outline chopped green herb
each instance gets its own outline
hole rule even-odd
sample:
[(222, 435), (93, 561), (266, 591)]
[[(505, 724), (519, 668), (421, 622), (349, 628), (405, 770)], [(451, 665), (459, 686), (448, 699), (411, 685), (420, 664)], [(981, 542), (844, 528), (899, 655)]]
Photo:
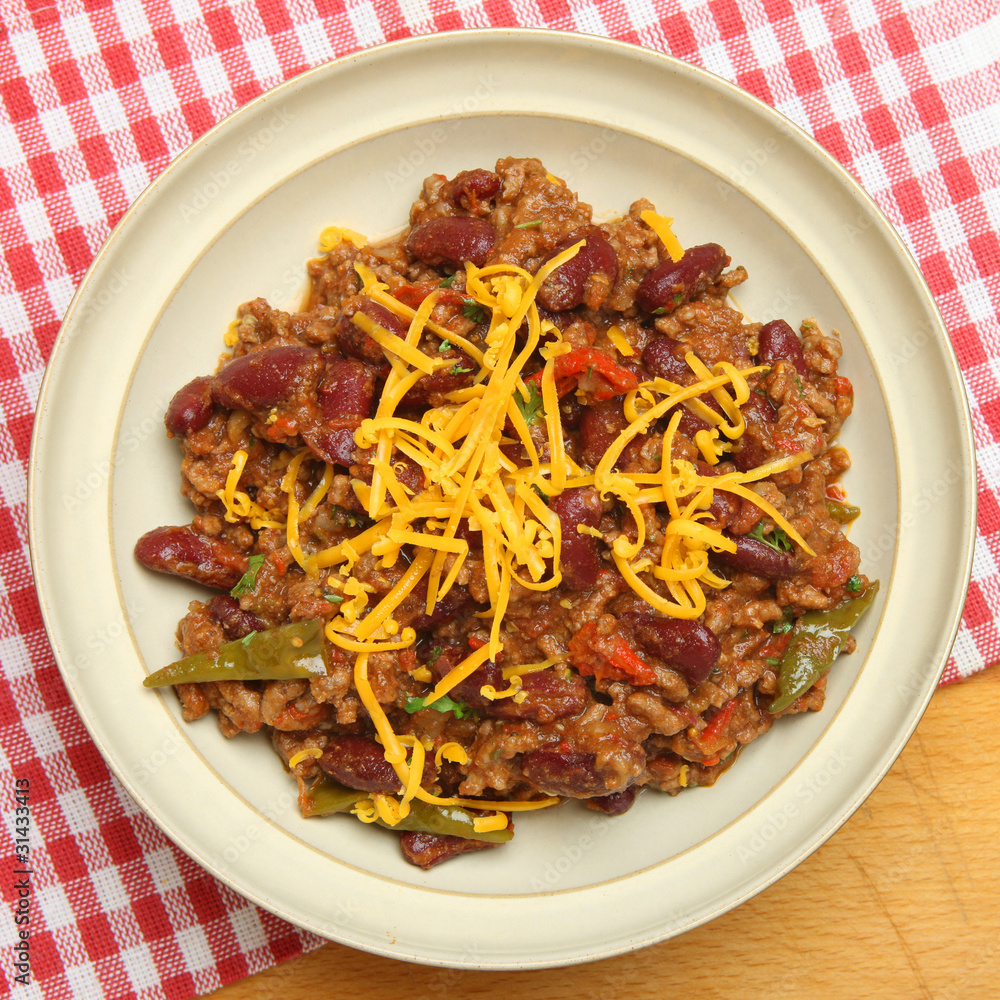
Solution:
[(804, 389), (800, 378), (797, 374), (794, 378), (794, 380), (797, 386), (800, 398), (804, 398)]
[(442, 646), (434, 646), (430, 651), (428, 657), (427, 664), (432, 665), (435, 663), (442, 652)]
[(519, 224), (514, 227), (516, 229), (524, 229), (537, 227), (542, 225), (542, 221), (541, 219)]
[(764, 662), (768, 663), (769, 665), (776, 666), (780, 666), (782, 662), (783, 658), (781, 657), (768, 657), (764, 658)]
[(850, 593), (857, 594), (862, 590), (862, 582), (860, 577), (855, 574), (848, 579), (845, 585), (846, 588)]
[(250, 592), (254, 588), (257, 574), (265, 560), (265, 556), (261, 554), (249, 556), (246, 571), (234, 587), (230, 590), (230, 596), (238, 598)]
[(783, 617), (780, 621), (772, 623), (771, 628), (772, 634), (783, 634), (789, 632), (793, 626), (793, 614), (791, 608), (784, 608)]
[(453, 274), (442, 280), (439, 284), (439, 287), (448, 288), (452, 285), (457, 274)]
[(527, 424), (531, 424), (544, 416), (544, 410), (541, 391), (535, 382), (525, 382), (529, 395), (526, 401), (519, 391), (515, 390), (514, 399), (519, 411)]
[(438, 349), (439, 352), (445, 352), (451, 348), (451, 342), (447, 339), (445, 339), (440, 342)]
[(337, 505), (332, 505), (332, 509), (333, 513), (345, 519), (349, 527), (359, 527), (364, 529), (376, 523), (365, 515)]
[(684, 297), (683, 293), (676, 293), (673, 298), (673, 305), (676, 306), (682, 302)]
[(322, 595), (324, 600), (330, 603), (339, 603), (343, 602), (344, 598), (342, 594), (326, 592)]
[(431, 708), (442, 713), (453, 712), (456, 718), (463, 719), (470, 715), (472, 711), (465, 703), (454, 700), (447, 695), (443, 695), (429, 705), (425, 705), (425, 699), (421, 697), (407, 697), (403, 706), (408, 713), (412, 714), (426, 708)]
[(785, 532), (780, 527), (775, 527), (772, 535), (768, 537), (763, 534), (763, 523), (758, 523), (756, 527), (747, 533), (748, 537), (761, 541), (776, 551), (781, 552), (787, 552), (791, 551), (792, 543)]
[(474, 368), (470, 366), (466, 367), (460, 364), (454, 364), (449, 370), (449, 374), (456, 375), (472, 372)]
[(542, 491), (542, 489), (537, 485), (533, 485), (532, 488), (537, 495), (547, 504), (549, 503), (550, 497)]
[(653, 310), (652, 315), (659, 316), (665, 314), (666, 308), (662, 306)]
[(245, 646), (259, 633), (256, 629), (245, 636), (239, 641)]
[(473, 299), (469, 298), (464, 300), (463, 307), (463, 314), (466, 318), (478, 323), (485, 322), (486, 317), (483, 308)]

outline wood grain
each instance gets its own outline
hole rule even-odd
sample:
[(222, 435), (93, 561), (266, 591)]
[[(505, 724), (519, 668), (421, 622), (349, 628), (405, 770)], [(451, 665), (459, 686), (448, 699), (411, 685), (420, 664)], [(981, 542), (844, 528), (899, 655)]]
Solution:
[(694, 931), (631, 955), (564, 969), (502, 973), (483, 973), (421, 967), (372, 956), (333, 943), (215, 992), (212, 1000), (351, 998), (355, 1000), (453, 1000), (586, 1000), (645, 1000), (652, 996), (777, 1000), (781, 998), (974, 1000), (999, 995), (1000, 951), (1000, 753), (996, 721), (1000, 714), (1000, 666), (937, 692), (917, 730), (890, 773), (844, 827), (797, 869), (743, 906)]

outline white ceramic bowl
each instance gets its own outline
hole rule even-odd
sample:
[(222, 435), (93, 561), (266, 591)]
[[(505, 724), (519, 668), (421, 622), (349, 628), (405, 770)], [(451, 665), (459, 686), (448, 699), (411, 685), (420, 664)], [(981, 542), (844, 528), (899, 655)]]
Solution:
[[(974, 536), (973, 458), (966, 403), (954, 358), (925, 284), (899, 239), (869, 199), (825, 153), (786, 120), (728, 83), (680, 62), (634, 47), (584, 36), (534, 31), (473, 31), (414, 39), (369, 50), (308, 72), (243, 107), (182, 154), (137, 201), (104, 246), (67, 313), (39, 400), (29, 504), (34, 567), (47, 628), (72, 697), (108, 763), (138, 802), (182, 849), (232, 887), (282, 917), (343, 943), (397, 958), (457, 967), (532, 968), (597, 959), (648, 945), (707, 921), (751, 896), (801, 861), (846, 819), (887, 771), (919, 719), (943, 668), (959, 621)], [(291, 783), (262, 738), (223, 739), (212, 720), (184, 725), (174, 696), (142, 689), (143, 675), (174, 658), (174, 627), (199, 588), (146, 572), (132, 560), (133, 543), (150, 526), (188, 522), (192, 514), (179, 494), (178, 451), (163, 432), (162, 414), (173, 392), (190, 378), (213, 369), (236, 305), (260, 294), (276, 305), (295, 305), (320, 229), (333, 223), (371, 234), (399, 228), (425, 175), (491, 165), (502, 155), (537, 155), (603, 217), (622, 213), (641, 195), (672, 217), (682, 244), (716, 241), (751, 272), (738, 301), (756, 319), (813, 317), (844, 337), (843, 371), (856, 386), (856, 411), (842, 438), (855, 460), (844, 481), (863, 514), (852, 530), (868, 574), (883, 581), (878, 605), (857, 630), (858, 650), (832, 670), (824, 712), (783, 720), (713, 787), (671, 798), (647, 792), (628, 815), (612, 820), (574, 805), (522, 818), (512, 845), (423, 872), (402, 861), (394, 835), (341, 818), (302, 820)]]

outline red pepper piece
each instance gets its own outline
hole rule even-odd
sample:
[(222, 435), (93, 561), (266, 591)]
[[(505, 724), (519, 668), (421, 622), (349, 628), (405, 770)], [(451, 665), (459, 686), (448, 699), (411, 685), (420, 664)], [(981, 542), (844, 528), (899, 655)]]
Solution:
[(656, 673), (631, 648), (624, 639), (615, 634), (607, 635), (597, 635), (597, 623), (592, 621), (584, 625), (568, 643), (573, 665), (581, 674), (595, 677), (602, 680), (627, 680), (638, 686), (656, 684)]

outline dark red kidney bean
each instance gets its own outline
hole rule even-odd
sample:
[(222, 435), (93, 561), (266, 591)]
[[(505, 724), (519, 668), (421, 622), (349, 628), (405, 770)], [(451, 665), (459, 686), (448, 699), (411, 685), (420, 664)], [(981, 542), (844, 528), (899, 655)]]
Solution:
[(356, 324), (352, 319), (359, 311), (390, 332), (400, 337), (405, 337), (406, 330), (402, 322), (388, 309), (366, 297), (358, 296), (347, 301), (336, 333), (338, 347), (342, 353), (366, 362), (372, 365), (382, 373), (387, 372), (390, 366), (382, 346)]
[[(481, 693), (482, 686), (489, 685), (498, 691), (506, 687), (499, 664), (491, 660), (486, 662), (452, 689), (451, 696), (475, 709), (483, 709), (493, 703)], [(439, 681), (455, 666), (469, 654), (469, 648), (457, 645), (449, 644), (444, 646), (430, 669)]]
[(268, 627), (259, 617), (252, 612), (243, 610), (237, 600), (229, 595), (214, 595), (207, 603), (209, 614), (220, 624), (228, 640), (241, 639), (254, 632), (264, 630)]
[(582, 418), (584, 408), (573, 393), (561, 399), (559, 405), (560, 416), (563, 427), (568, 430), (575, 430), (579, 425)]
[(572, 673), (567, 679), (547, 669), (523, 674), (521, 690), (528, 696), (519, 703), (510, 698), (496, 700), (485, 707), (484, 714), (498, 718), (528, 720), (546, 725), (558, 719), (579, 715), (589, 702), (589, 688), (580, 674)]
[(371, 415), (376, 385), (376, 369), (355, 358), (340, 358), (327, 364), (325, 372), (318, 388), (317, 398), (323, 420), (331, 426), (357, 427), (363, 419)]
[(585, 465), (595, 467), (613, 442), (628, 425), (628, 421), (624, 413), (623, 402), (619, 396), (585, 408), (581, 418), (579, 432), (580, 436), (581, 458)]
[(455, 206), (476, 215), (484, 215), (489, 213), (491, 200), (500, 190), (501, 180), (498, 174), (481, 168), (462, 171), (444, 185), (441, 190), (441, 197)]
[(214, 376), (212, 383), (212, 397), (217, 404), (231, 409), (262, 410), (288, 399), (298, 389), (313, 385), (318, 381), (323, 367), (322, 356), (318, 350), (310, 347), (289, 345), (281, 345), (270, 348), (266, 347), (230, 361)]
[(339, 358), (328, 363), (317, 393), (320, 421), (319, 426), (301, 429), (304, 439), (314, 453), (329, 463), (349, 467), (355, 462), (356, 445), (354, 435), (363, 420), (371, 415), (376, 389), (376, 369), (357, 358)]
[(496, 231), (487, 220), (475, 217), (453, 216), (434, 219), (416, 226), (412, 229), (406, 240), (406, 249), (421, 262), (433, 267), (447, 266), (458, 270), (467, 260), (480, 268), (485, 263), (496, 241)]
[(684, 675), (691, 685), (697, 685), (708, 677), (722, 652), (720, 642), (713, 632), (700, 622), (692, 620), (671, 618), (625, 612), (620, 617), (630, 624), (638, 642), (644, 649), (661, 659)]
[(736, 552), (721, 552), (716, 554), (718, 559), (734, 569), (771, 579), (784, 579), (794, 576), (796, 571), (796, 560), (791, 553), (778, 551), (766, 543), (754, 538), (725, 531), (724, 535), (736, 543)]
[(470, 550), (477, 551), (482, 550), (483, 544), (483, 535), (481, 530), (472, 530), (469, 525), (469, 518), (461, 518), (457, 526), (455, 533), (455, 537), (464, 541), (469, 545)]
[(197, 534), (190, 526), (162, 526), (147, 532), (135, 543), (134, 554), (138, 561), (151, 570), (181, 577), (206, 586), (222, 590), (231, 590), (247, 570), (247, 556), (226, 540)]
[(649, 271), (640, 283), (636, 292), (636, 302), (646, 311), (661, 314), (670, 313), (680, 305), (694, 298), (717, 280), (722, 271), (731, 261), (722, 247), (713, 242), (688, 249), (679, 261), (664, 260)]
[(201, 376), (192, 380), (175, 393), (168, 406), (165, 417), (165, 422), (168, 433), (172, 436), (182, 437), (201, 429), (208, 423), (213, 411), (211, 387), (213, 381), (211, 376)]
[(583, 239), (586, 243), (571, 259), (549, 274), (539, 289), (536, 298), (542, 307), (553, 312), (563, 312), (576, 308), (586, 299), (589, 308), (597, 309), (610, 292), (617, 279), (619, 266), (616, 252), (601, 230), (595, 226), (588, 226), (571, 234), (544, 258), (540, 267)]
[(628, 811), (634, 803), (637, 795), (637, 790), (635, 786), (631, 786), (625, 789), (603, 796), (594, 797), (586, 801), (586, 807), (601, 812), (613, 817), (622, 815)]
[(401, 850), (406, 861), (423, 869), (427, 870), (440, 863), (461, 855), (503, 846), (499, 843), (483, 841), (443, 834), (433, 834), (409, 831), (401, 834), (400, 839)]
[[(329, 775), (345, 787), (375, 793), (398, 794), (403, 788), (391, 764), (385, 760), (383, 747), (371, 737), (358, 735), (344, 735), (330, 738), (318, 765)], [(421, 783), (427, 785), (435, 778), (432, 759), (426, 759)]]
[(602, 512), (602, 503), (598, 492), (590, 487), (569, 488), (550, 500), (549, 506), (559, 517), (561, 531), (560, 564), (564, 586), (575, 591), (590, 590), (596, 584), (599, 571), (599, 555), (596, 537), (576, 531), (578, 525), (594, 528), (599, 528)]
[(675, 339), (664, 336), (651, 341), (644, 350), (642, 356), (643, 363), (650, 374), (683, 385), (691, 382), (694, 373), (683, 359), (684, 354), (691, 349)]
[(798, 337), (788, 323), (781, 319), (776, 319), (764, 325), (758, 335), (758, 361), (773, 366), (780, 360), (787, 360), (793, 365), (800, 376), (807, 377), (807, 372), (802, 345)]
[(592, 753), (561, 749), (551, 746), (537, 749), (525, 755), (521, 761), (522, 772), (526, 780), (540, 790), (548, 794), (576, 798), (586, 798), (607, 793), (606, 780), (596, 771), (596, 755)]
[(714, 490), (713, 499), (707, 510), (712, 519), (701, 522), (713, 530), (721, 530), (727, 527), (739, 514), (742, 508), (742, 502), (739, 497), (724, 490)]
[[(445, 596), (437, 600), (431, 614), (426, 613), (427, 582), (424, 576), (393, 616), (401, 627), (408, 625), (418, 631), (425, 631), (450, 620), (471, 607), (475, 603), (464, 587), (457, 584), (453, 585)], [(411, 616), (407, 616), (406, 611), (411, 610)]]
[(746, 424), (746, 428), (731, 456), (734, 463), (739, 471), (744, 472), (757, 467), (767, 461), (769, 452), (768, 446), (772, 439), (772, 428), (775, 421), (776, 411), (766, 396), (756, 391), (751, 391), (747, 402), (740, 407)]

